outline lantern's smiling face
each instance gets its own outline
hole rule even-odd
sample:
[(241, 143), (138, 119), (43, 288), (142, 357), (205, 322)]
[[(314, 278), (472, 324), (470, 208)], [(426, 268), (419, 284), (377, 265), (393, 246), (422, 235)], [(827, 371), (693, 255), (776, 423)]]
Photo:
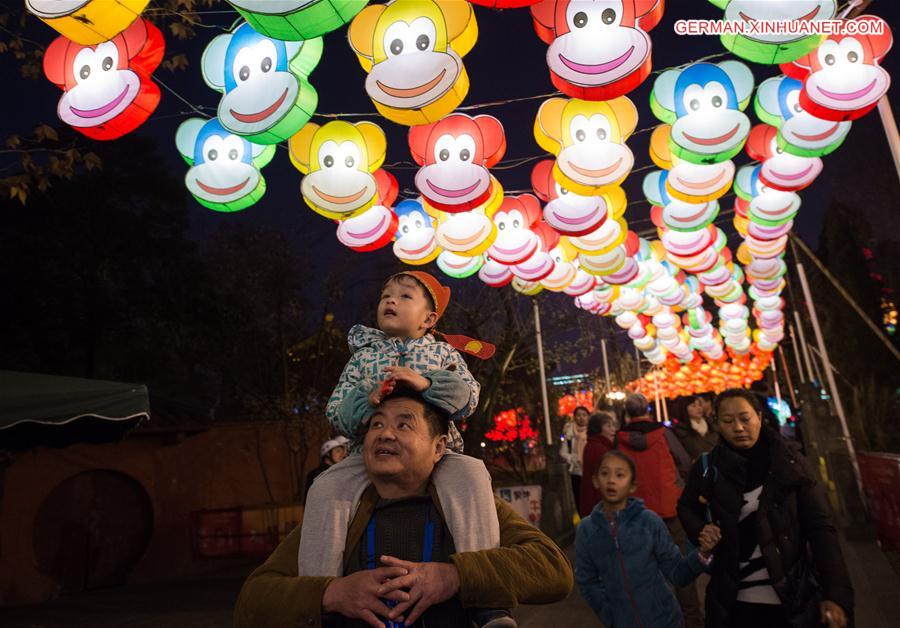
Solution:
[(192, 166), (185, 177), (186, 187), (196, 199), (208, 207), (219, 210), (234, 211), (250, 205), (256, 201), (265, 189), (260, 169), (270, 161), (275, 148), (253, 144), (226, 130), (215, 118), (208, 120), (194, 118), (186, 121), (180, 125), (176, 134), (176, 145), (183, 158)]
[(391, 240), (398, 227), (398, 219), (391, 210), (383, 205), (376, 205), (361, 214), (338, 222), (337, 235), (339, 241), (349, 248), (360, 251), (366, 251), (382, 246)]
[(253, 150), (249, 142), (225, 130), (214, 118), (208, 122), (197, 135), (194, 145), (193, 160), (194, 164), (187, 174), (186, 183), (189, 190), (193, 195), (211, 202), (224, 203), (234, 201), (254, 190), (260, 179), (260, 172), (252, 165)]
[(546, 289), (557, 292), (562, 291), (574, 281), (577, 275), (577, 268), (573, 261), (577, 252), (568, 245), (559, 244), (549, 253), (554, 262), (554, 268), (552, 272), (541, 281), (541, 285)]
[(513, 275), (510, 266), (498, 262), (492, 259), (489, 254), (484, 254), (484, 263), (478, 273), (479, 278), (484, 283), (492, 287), (501, 287), (512, 281)]
[(762, 162), (759, 176), (763, 183), (778, 190), (787, 191), (797, 191), (803, 189), (812, 183), (821, 172), (823, 168), (822, 160), (817, 157), (799, 157), (786, 152), (777, 143), (777, 131), (774, 127), (767, 125), (758, 125), (752, 130), (747, 146), (747, 152), (752, 158)]
[(804, 110), (800, 103), (800, 95), (802, 91), (802, 83), (794, 78), (783, 76), (768, 79), (759, 86), (756, 97), (756, 107), (765, 121), (777, 125), (784, 143), (808, 154), (824, 155), (829, 153), (838, 147), (850, 131), (853, 122), (824, 120), (813, 115)]
[(212, 88), (225, 92), (218, 105), (218, 115), (223, 126), (240, 135), (260, 134), (271, 129), (286, 117), (296, 105), (300, 90), (314, 90), (296, 68), (303, 67), (314, 68), (321, 54), (320, 40), (314, 40), (318, 46), (308, 42), (286, 42), (262, 36), (245, 22), (232, 33), (218, 36), (207, 46), (202, 59), (204, 78)]
[[(640, 0), (542, 0), (531, 8), (537, 31), (548, 42), (547, 63), (552, 74), (566, 82), (579, 86), (605, 86), (622, 80), (644, 69), (649, 70), (651, 41), (646, 31), (658, 23), (660, 2)], [(640, 19), (649, 13), (649, 18)], [(630, 91), (626, 89), (618, 94)]]
[(393, 249), (396, 256), (403, 261), (415, 263), (426, 263), (437, 256), (438, 251), (435, 239), (435, 223), (433, 218), (427, 214), (420, 203), (411, 200), (402, 202), (395, 207), (395, 212), (398, 217), (398, 228)]
[(892, 38), (889, 26), (882, 20), (873, 16), (866, 16), (853, 21), (881, 22), (884, 29), (882, 35), (832, 36), (820, 45), (818, 49), (794, 62), (799, 66), (808, 68), (810, 73), (804, 81), (804, 88), (800, 97), (800, 103), (804, 109), (819, 116), (838, 121), (857, 118), (873, 107), (886, 92), (890, 84), (890, 76), (878, 63), (891, 47)]
[(127, 57), (124, 64), (120, 65), (121, 51), (114, 42), (106, 42), (94, 47), (83, 47), (73, 58), (71, 69), (75, 84), (61, 97), (58, 109), (59, 116), (65, 122), (73, 126), (95, 126), (105, 123), (119, 115), (133, 102), (140, 88), (140, 80), (136, 73), (127, 68)]
[(735, 170), (732, 160), (719, 163), (706, 165), (681, 162), (673, 166), (666, 181), (667, 191), (674, 197), (687, 202), (702, 202), (719, 198), (726, 193), (732, 182)]
[(741, 62), (728, 61), (718, 64), (696, 63), (683, 70), (670, 70), (663, 73), (654, 85), (652, 102), (655, 112), (663, 121), (672, 123), (670, 142), (673, 153), (685, 159), (700, 163), (712, 163), (730, 158), (740, 151), (750, 130), (750, 120), (742, 111), (748, 104), (754, 85), (753, 73)]
[[(61, 37), (52, 42), (45, 53), (43, 63), (45, 76), (64, 91), (58, 105), (58, 114), (61, 120), (76, 128), (89, 129), (101, 126), (117, 118), (124, 120), (123, 114), (133, 106), (137, 108), (141, 99), (146, 112), (130, 116), (134, 119), (132, 125), (120, 121), (121, 130), (115, 137), (132, 130), (148, 117), (158, 102), (158, 90), (149, 75), (158, 65), (162, 58), (161, 34), (153, 25), (139, 19), (112, 40), (93, 46), (83, 46)], [(140, 97), (142, 90), (147, 93)]]
[(438, 244), (447, 250), (456, 253), (474, 255), (483, 253), (493, 242), (496, 237), (497, 229), (489, 217), (479, 210), (473, 210), (460, 213), (443, 214), (440, 220), (435, 237)]
[[(352, 22), (349, 33), (350, 43), (369, 73), (366, 82), (367, 93), (374, 102), (389, 108), (415, 110), (452, 96), (451, 92), (467, 80), (462, 58), (474, 42), (474, 16), (470, 6), (453, 0), (395, 0), (385, 5), (372, 5), (363, 10)], [(460, 102), (466, 90), (457, 89), (460, 93), (458, 100), (450, 104), (449, 112)], [(472, 31), (473, 37), (463, 37), (467, 31)], [(455, 49), (455, 40), (460, 37), (466, 41), (460, 41)]]
[(462, 206), (471, 209), (487, 200), (491, 192), (491, 178), (488, 168), (499, 160), (505, 150), (505, 137), (499, 121), (489, 116), (478, 116), (474, 118), (461, 114), (454, 114), (434, 124), (414, 127), (409, 132), (409, 145), (414, 158), (421, 166), (415, 177), (416, 185), (422, 195), (432, 204), (439, 208)]
[(308, 204), (315, 210), (327, 216), (342, 219), (356, 214), (372, 206), (378, 191), (377, 183), (373, 174), (383, 162), (386, 148), (386, 140), (382, 130), (375, 124), (367, 122), (352, 124), (342, 121), (332, 121), (321, 127), (313, 123), (309, 123), (289, 140), (289, 148), (292, 162), (302, 172), (306, 173), (301, 185), (301, 193)]
[[(725, 8), (724, 20), (742, 22), (753, 22), (761, 20), (802, 21), (825, 20), (832, 19), (837, 9), (837, 2), (833, 0), (731, 0)], [(810, 36), (808, 35), (792, 33), (775, 33), (762, 32), (758, 33), (747, 33), (746, 37), (755, 41), (770, 43), (784, 43)]]
[(532, 195), (523, 195), (519, 197), (507, 197), (492, 218), (497, 229), (497, 238), (488, 251), (492, 259), (499, 263), (509, 265), (515, 264), (525, 261), (536, 251), (540, 244), (539, 238), (532, 228), (539, 220), (541, 215), (540, 202)]

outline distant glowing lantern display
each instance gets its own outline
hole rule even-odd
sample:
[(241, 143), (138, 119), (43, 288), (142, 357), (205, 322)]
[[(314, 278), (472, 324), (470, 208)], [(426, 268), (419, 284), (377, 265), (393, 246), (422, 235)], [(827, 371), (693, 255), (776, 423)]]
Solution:
[(485, 438), (493, 442), (512, 442), (536, 439), (538, 435), (531, 425), (530, 417), (526, 414), (522, 408), (516, 408), (503, 411), (494, 416), (492, 429), (485, 433)]
[(484, 263), (484, 256), (463, 256), (444, 250), (438, 257), (436, 261), (438, 267), (444, 274), (457, 279), (462, 279), (476, 274), (482, 267)]
[(777, 190), (788, 191), (799, 191), (810, 185), (823, 170), (822, 160), (817, 157), (800, 157), (784, 151), (777, 145), (777, 129), (769, 125), (761, 124), (755, 126), (751, 131), (746, 147), (747, 154), (753, 159), (761, 162), (760, 179), (764, 184)]
[(43, 69), (46, 77), (64, 92), (58, 103), (57, 111), (60, 119), (88, 137), (99, 140), (116, 139), (132, 131), (145, 122), (156, 108), (160, 99), (160, 89), (152, 80), (151, 75), (163, 58), (165, 46), (162, 34), (151, 22), (139, 19), (111, 40), (95, 45), (81, 45), (62, 37), (55, 38), (43, 55)]
[(337, 237), (340, 242), (349, 248), (358, 252), (366, 252), (375, 250), (384, 246), (393, 240), (398, 228), (399, 220), (392, 207), (398, 195), (398, 186), (395, 178), (388, 171), (378, 170), (375, 176), (378, 187), (376, 204), (360, 214), (339, 221), (337, 228)]
[(802, 81), (786, 76), (778, 76), (763, 81), (757, 89), (754, 103), (756, 114), (762, 122), (778, 128), (777, 142), (779, 147), (787, 152), (800, 157), (819, 157), (829, 154), (840, 147), (853, 125), (850, 121), (836, 122), (815, 117), (803, 109), (799, 102), (802, 89)]
[(586, 0), (542, 0), (531, 6), (533, 23), (538, 36), (549, 46), (546, 58), (553, 85), (568, 96), (590, 100), (609, 100), (628, 93), (640, 85), (650, 73), (652, 44), (648, 32), (662, 19), (664, 0), (617, 0), (609, 2), (597, 2)]
[(367, 4), (368, 0), (227, 0), (257, 32), (269, 38), (292, 41), (306, 40), (320, 36), (335, 30), (350, 21)]
[(590, 411), (594, 406), (594, 398), (593, 391), (589, 390), (578, 391), (564, 395), (559, 399), (557, 408), (559, 417), (568, 417), (573, 415), (576, 408), (581, 407), (587, 408)]
[(362, 10), (352, 21), (348, 33), (350, 44), (367, 74), (366, 90), (379, 113), (392, 121), (409, 126), (434, 122), (449, 114), (460, 105), (468, 92), (469, 80), (462, 59), (474, 46), (478, 32), (473, 9), (469, 3), (456, 0), (392, 0), (385, 4), (371, 5)]
[(435, 260), (441, 252), (441, 248), (437, 244), (435, 237), (436, 231), (436, 220), (427, 213), (420, 202), (413, 200), (404, 200), (394, 207), (394, 211), (398, 218), (398, 227), (393, 247), (393, 251), (396, 257), (407, 264), (416, 265), (423, 265)]
[(436, 123), (411, 127), (408, 138), (411, 154), (420, 167), (415, 178), (416, 187), (430, 206), (444, 212), (461, 212), (477, 208), (495, 197), (498, 205), (501, 199), (497, 197), (499, 184), (495, 184), (488, 170), (501, 159), (506, 149), (505, 133), (499, 120), (491, 116), (481, 115), (473, 117), (463, 114), (453, 114)]
[(567, 190), (583, 195), (599, 194), (611, 187), (620, 185), (633, 168), (634, 156), (624, 141), (634, 132), (638, 118), (637, 109), (627, 97), (623, 96), (609, 101), (594, 102), (577, 99), (551, 98), (542, 104), (536, 117), (533, 135), (540, 146), (557, 157), (553, 171), (554, 179)]
[[(791, 32), (780, 33), (764, 31), (761, 27), (757, 33), (746, 27), (744, 34), (724, 33), (720, 37), (725, 48), (742, 58), (756, 63), (773, 65), (792, 61), (815, 49), (824, 38), (823, 36)], [(715, 5), (724, 10), (725, 21), (737, 22), (752, 26), (761, 21), (774, 21), (809, 22), (834, 19), (837, 11), (837, 0), (770, 0), (762, 2), (758, 0), (709, 0)]]
[(150, 0), (25, 0), (26, 9), (69, 40), (85, 46), (93, 46), (111, 40), (124, 31), (136, 21)]
[(749, 104), (754, 85), (753, 74), (747, 66), (737, 61), (725, 61), (718, 64), (694, 63), (684, 68), (664, 71), (656, 80), (651, 95), (651, 109), (662, 122), (673, 125), (669, 137), (671, 153), (678, 158), (697, 164), (710, 164), (725, 161), (737, 155), (743, 146), (751, 126), (749, 119), (743, 112)]
[(881, 27), (881, 34), (851, 35), (831, 35), (814, 51), (794, 61), (794, 66), (806, 71), (799, 101), (802, 109), (819, 118), (838, 122), (858, 119), (874, 108), (890, 86), (890, 75), (879, 64), (892, 46), (892, 36), (890, 26), (880, 17), (865, 15), (853, 19), (858, 32), (869, 32)]
[(305, 174), (301, 186), (301, 192), (306, 203), (315, 211), (328, 218), (341, 219), (352, 217), (369, 209), (377, 201), (378, 183), (377, 178), (387, 176), (380, 169), (386, 154), (386, 138), (381, 128), (372, 122), (361, 122), (354, 124), (339, 120), (329, 122), (322, 126), (310, 122), (289, 139), (290, 158), (295, 167)]
[(296, 133), (309, 121), (318, 103), (318, 94), (307, 79), (321, 58), (323, 47), (322, 38), (316, 38), (304, 41), (283, 41), (266, 37), (256, 32), (249, 24), (242, 22), (229, 33), (217, 36), (207, 45), (202, 57), (202, 71), (204, 79), (211, 88), (223, 93), (218, 106), (218, 116), (221, 124), (232, 132), (259, 144), (276, 144)]
[(497, 237), (487, 253), (494, 262), (504, 265), (514, 265), (525, 261), (539, 249), (541, 243), (537, 234), (533, 229), (540, 221), (542, 214), (539, 199), (529, 194), (518, 196), (506, 196), (493, 217), (497, 230)]
[(560, 185), (553, 177), (555, 163), (552, 159), (539, 162), (533, 169), (531, 177), (532, 188), (539, 197), (546, 202), (543, 212), (545, 221), (561, 234), (571, 236), (581, 236), (589, 234), (601, 226), (610, 216), (618, 220), (623, 214), (627, 204), (625, 193), (619, 186), (606, 189), (603, 194), (584, 196), (577, 194)]
[(215, 211), (230, 212), (242, 210), (256, 203), (265, 194), (266, 184), (260, 169), (272, 160), (276, 147), (253, 144), (223, 128), (216, 118), (209, 119), (191, 118), (181, 124), (176, 133), (176, 144), (180, 154), (191, 167), (185, 177), (186, 187), (200, 204)]

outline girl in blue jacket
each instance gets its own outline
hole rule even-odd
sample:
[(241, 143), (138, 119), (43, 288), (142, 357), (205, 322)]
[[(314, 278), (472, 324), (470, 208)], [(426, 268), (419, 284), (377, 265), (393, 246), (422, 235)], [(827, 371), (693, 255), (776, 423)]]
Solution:
[(643, 501), (630, 495), (636, 490), (636, 469), (633, 461), (624, 453), (614, 450), (605, 455), (593, 480), (602, 494), (602, 500), (578, 526), (576, 540), (576, 565), (575, 578), (582, 595), (602, 622), (608, 628), (680, 628), (684, 622), (676, 599), (665, 580), (681, 588), (693, 581), (711, 561), (711, 553), (720, 538), (720, 531), (715, 525), (706, 525), (700, 535), (700, 548), (683, 558), (661, 517), (644, 507)]

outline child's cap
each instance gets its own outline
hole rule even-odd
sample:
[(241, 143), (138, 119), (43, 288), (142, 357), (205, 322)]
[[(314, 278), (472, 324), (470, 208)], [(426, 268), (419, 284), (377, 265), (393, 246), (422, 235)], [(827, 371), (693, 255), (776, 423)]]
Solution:
[(435, 305), (435, 310), (439, 320), (445, 312), (449, 304), (451, 289), (443, 285), (432, 275), (423, 271), (404, 271), (393, 276), (407, 275), (412, 277), (422, 284), (431, 297)]

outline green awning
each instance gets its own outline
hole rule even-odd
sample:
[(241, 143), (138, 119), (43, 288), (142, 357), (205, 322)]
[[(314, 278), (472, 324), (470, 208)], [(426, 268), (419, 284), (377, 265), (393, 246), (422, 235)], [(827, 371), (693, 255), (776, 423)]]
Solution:
[(147, 387), (143, 385), (10, 371), (0, 371), (0, 448), (22, 449), (39, 445), (59, 446), (79, 442), (100, 442), (118, 439), (127, 431), (151, 415)]

